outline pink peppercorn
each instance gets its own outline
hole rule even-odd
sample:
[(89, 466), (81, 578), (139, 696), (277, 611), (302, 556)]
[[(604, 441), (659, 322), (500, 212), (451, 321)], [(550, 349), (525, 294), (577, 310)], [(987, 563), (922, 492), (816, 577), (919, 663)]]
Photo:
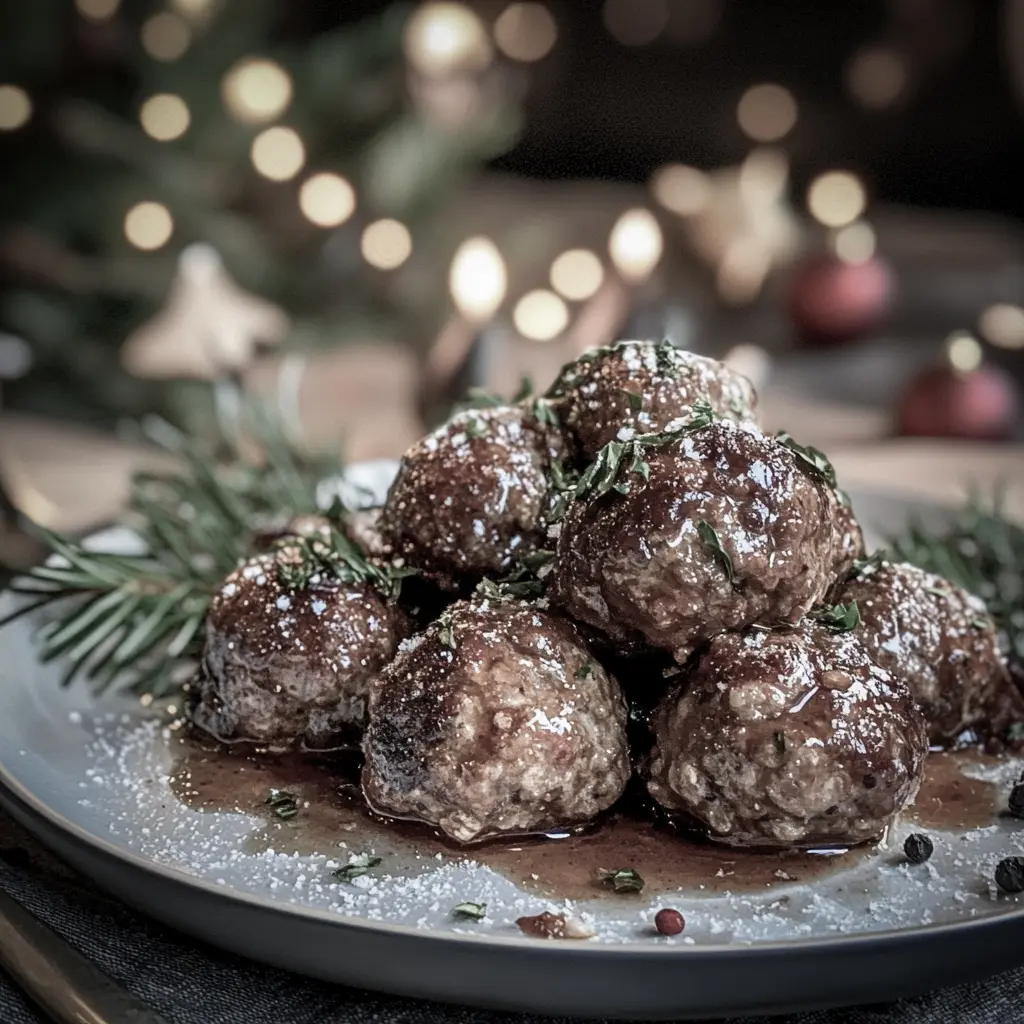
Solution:
[(684, 917), (679, 911), (671, 908), (665, 908), (658, 911), (655, 917), (655, 928), (661, 935), (674, 936), (683, 932), (685, 925)]

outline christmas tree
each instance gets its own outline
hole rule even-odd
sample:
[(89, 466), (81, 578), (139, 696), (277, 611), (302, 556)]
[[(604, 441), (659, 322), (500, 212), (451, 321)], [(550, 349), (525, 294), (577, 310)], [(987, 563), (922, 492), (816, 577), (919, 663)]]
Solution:
[(329, 25), (321, 5), (254, 0), (35, 0), (0, 8), (0, 297), (0, 331), (27, 341), (33, 357), (29, 371), (4, 389), (4, 404), (107, 423), (146, 411), (172, 412), (182, 393), (177, 384), (142, 380), (123, 365), (123, 344), (160, 312), (179, 278), (179, 256), (197, 244), (246, 290), (284, 309), (284, 345), (299, 347), (341, 344), (355, 333), (381, 329), (422, 338), (423, 324), (441, 316), (446, 266), (403, 292), (394, 285), (411, 250), (424, 261), (454, 190), (484, 162), (512, 144), (519, 119), (507, 69), (497, 65), (485, 26), (469, 8), (451, 2), (392, 8), (371, 18)]

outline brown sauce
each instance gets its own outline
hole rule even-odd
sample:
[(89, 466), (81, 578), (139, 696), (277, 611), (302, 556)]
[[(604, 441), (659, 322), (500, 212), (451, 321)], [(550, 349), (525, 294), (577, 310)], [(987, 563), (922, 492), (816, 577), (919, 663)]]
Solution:
[[(184, 739), (170, 784), (181, 802), (199, 811), (240, 811), (260, 816), (264, 824), (247, 837), (247, 849), (254, 853), (271, 847), (279, 852), (326, 853), (346, 859), (339, 847), (351, 835), (350, 852), (361, 852), (371, 847), (378, 853), (396, 858), (404, 874), (417, 874), (440, 854), (444, 858), (467, 858), (486, 865), (525, 888), (551, 897), (577, 899), (613, 893), (599, 881), (601, 871), (633, 867), (645, 880), (648, 893), (685, 888), (696, 895), (778, 890), (850, 868), (876, 851), (869, 845), (852, 850), (777, 852), (734, 850), (653, 822), (640, 802), (628, 802), (593, 828), (557, 838), (535, 837), (497, 840), (466, 848), (449, 843), (425, 826), (376, 818), (361, 803), (355, 783), (355, 763), (318, 761), (295, 757), (250, 756)], [(994, 821), (997, 811), (995, 786), (960, 775), (963, 762), (986, 763), (993, 759), (972, 752), (931, 755), (920, 795), (908, 818), (924, 827), (971, 828)], [(299, 813), (282, 821), (266, 801), (272, 790), (283, 790), (297, 797)]]

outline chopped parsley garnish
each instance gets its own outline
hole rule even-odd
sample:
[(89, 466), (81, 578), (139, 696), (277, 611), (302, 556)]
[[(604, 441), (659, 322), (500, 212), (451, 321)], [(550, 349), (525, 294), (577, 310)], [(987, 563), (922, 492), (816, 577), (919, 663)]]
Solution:
[(876, 550), (872, 555), (866, 557), (854, 560), (846, 578), (851, 579), (870, 575), (886, 561), (887, 553), (884, 549)]
[(470, 439), (477, 439), (486, 435), (488, 431), (488, 426), (486, 422), (475, 417), (468, 420), (465, 427), (465, 432)]
[(839, 603), (830, 607), (813, 611), (810, 618), (836, 632), (848, 632), (860, 625), (861, 619), (858, 605), (855, 600), (847, 604)]
[(827, 483), (832, 489), (837, 490), (837, 482), (834, 468), (825, 454), (815, 447), (799, 445), (786, 431), (781, 431), (776, 436), (777, 440), (784, 446), (791, 450), (800, 462), (809, 468)]
[(519, 387), (512, 399), (512, 403), (517, 403), (533, 396), (534, 392), (534, 388), (532, 380), (529, 375), (523, 375), (520, 380)]
[(458, 904), (452, 908), (452, 914), (456, 917), (470, 919), (477, 921), (483, 920), (486, 915), (487, 903), (481, 903), (466, 901)]
[(559, 429), (560, 423), (558, 416), (549, 400), (543, 397), (539, 397), (534, 400), (533, 407), (534, 416), (539, 423), (555, 429)]
[(377, 867), (382, 861), (381, 857), (364, 854), (352, 855), (347, 864), (333, 871), (331, 876), (342, 882), (351, 883), (355, 878), (365, 875), (373, 868)]
[(600, 875), (601, 881), (618, 893), (639, 893), (645, 888), (645, 882), (641, 875), (633, 868), (623, 868), (614, 870), (601, 870)]
[(626, 388), (619, 389), (626, 397), (629, 407), (633, 411), (640, 411), (643, 407), (643, 395)]
[(297, 799), (292, 793), (282, 790), (272, 790), (265, 802), (270, 808), (275, 816), (283, 820), (287, 820), (297, 815), (299, 811)]
[(594, 671), (592, 663), (588, 661), (582, 664), (575, 673), (575, 679), (583, 679), (592, 676)]
[(457, 647), (453, 632), (452, 614), (449, 609), (440, 615), (437, 621), (439, 628), (438, 637), (441, 643), (453, 650)]
[(702, 519), (697, 522), (697, 530), (698, 534), (705, 545), (720, 564), (730, 584), (734, 583), (734, 573), (732, 560), (729, 554), (725, 549), (717, 532), (709, 523)]

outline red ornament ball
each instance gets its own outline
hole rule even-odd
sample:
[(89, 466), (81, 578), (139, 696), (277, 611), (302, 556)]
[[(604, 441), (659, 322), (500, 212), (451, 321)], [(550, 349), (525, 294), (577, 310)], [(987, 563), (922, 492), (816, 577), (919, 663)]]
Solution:
[(889, 315), (895, 291), (895, 278), (887, 263), (877, 256), (860, 263), (846, 262), (831, 254), (819, 254), (811, 257), (797, 267), (791, 280), (788, 295), (788, 312), (797, 334), (805, 344), (819, 346), (837, 345), (854, 339), (879, 327)]
[(898, 402), (896, 418), (896, 432), (904, 436), (938, 437), (980, 440), (1003, 440), (1011, 435), (1020, 412), (1020, 396), (1014, 380), (998, 368), (983, 365), (976, 369), (964, 372), (949, 366), (938, 366), (927, 369), (911, 380)]
[(661, 935), (674, 936), (682, 933), (685, 927), (685, 920), (679, 911), (672, 908), (663, 908), (655, 915), (655, 928)]

